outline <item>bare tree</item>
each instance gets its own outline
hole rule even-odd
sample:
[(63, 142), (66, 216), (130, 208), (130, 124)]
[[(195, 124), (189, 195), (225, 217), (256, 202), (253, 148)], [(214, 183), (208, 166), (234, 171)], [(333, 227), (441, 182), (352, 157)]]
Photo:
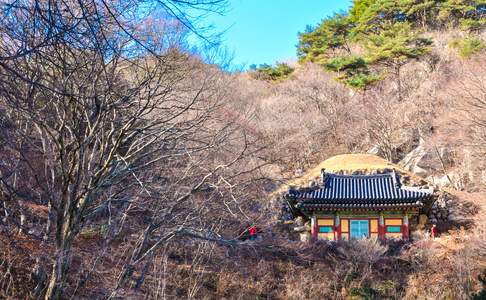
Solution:
[[(219, 9), (223, 1), (160, 1), (152, 4), (163, 8), (166, 18), (158, 27), (147, 27), (146, 18), (139, 22), (138, 15), (144, 12), (146, 3), (130, 1), (111, 2), (97, 1), (60, 2), (54, 1), (22, 1), (2, 4), (3, 19), (0, 46), (0, 106), (5, 108), (6, 119), (18, 123), (11, 125), (7, 147), (20, 162), (2, 167), (0, 175), (2, 193), (20, 201), (37, 201), (48, 205), (50, 211), (45, 226), (45, 240), (54, 239), (56, 252), (49, 254), (53, 262), (45, 299), (61, 299), (73, 254), (73, 244), (83, 227), (101, 214), (106, 216), (108, 224), (106, 243), (122, 232), (128, 222), (143, 226), (120, 275), (114, 294), (132, 277), (133, 269), (152, 256), (159, 247), (170, 240), (184, 236), (223, 243), (233, 243), (208, 229), (215, 223), (220, 224), (224, 218), (208, 217), (212, 210), (227, 210), (230, 216), (246, 216), (241, 198), (261, 164), (257, 154), (263, 147), (246, 134), (235, 111), (232, 119), (225, 117), (227, 93), (220, 89), (223, 74), (215, 68), (210, 68), (179, 50), (184, 32), (180, 26), (206, 39), (196, 29), (183, 9), (202, 9), (206, 12)], [(14, 178), (21, 176), (33, 189), (19, 188)]]
[(477, 147), (477, 153), (479, 157), (486, 155), (486, 84), (484, 81), (484, 75), (486, 71), (481, 61), (477, 62), (473, 62), (464, 69), (453, 91), (453, 96), (458, 97), (462, 100), (455, 103), (458, 108), (464, 112), (463, 116), (470, 130), (469, 134), (473, 141), (472, 143)]

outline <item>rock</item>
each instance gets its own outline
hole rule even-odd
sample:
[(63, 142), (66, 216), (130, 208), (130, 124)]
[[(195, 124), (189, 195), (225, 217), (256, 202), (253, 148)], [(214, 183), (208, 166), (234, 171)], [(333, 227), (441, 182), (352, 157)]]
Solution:
[(443, 171), (442, 163), (444, 163), (445, 167), (449, 166), (452, 162), (450, 149), (446, 147), (442, 147), (437, 149), (435, 147), (433, 148), (426, 147), (425, 142), (421, 137), (418, 146), (406, 155), (399, 163), (400, 166), (406, 170), (413, 172), (421, 176), (428, 176), (433, 174), (439, 171)]
[(296, 228), (295, 226), (293, 230), (297, 232), (309, 231), (310, 230), (306, 227), (308, 226), (297, 226)]
[(385, 157), (393, 161), (397, 160), (402, 159), (404, 155), (412, 150), (419, 145), (419, 134), (418, 130), (414, 129), (404, 128), (399, 131), (397, 137), (391, 146), (391, 149), (384, 149), (383, 146), (378, 145), (374, 145), (366, 152), (369, 154)]
[(379, 155), (380, 154), (380, 150), (378, 146), (374, 145), (376, 146), (374, 146), (366, 152), (369, 154), (375, 155)]
[(396, 146), (396, 151), (399, 153), (409, 153), (415, 148), (420, 145), (421, 137), (420, 139), (420, 134), (418, 130), (414, 128), (405, 128), (400, 131), (399, 136), (399, 140)]
[(453, 222), (457, 222), (461, 219), (455, 214), (452, 214), (452, 213), (448, 215), (447, 220)]
[(463, 179), (460, 174), (454, 171), (452, 171), (447, 173), (447, 175), (432, 175), (426, 178), (436, 186), (440, 188), (447, 187), (452, 187), (458, 190), (463, 190), (465, 186), (464, 180)]
[(309, 232), (303, 232), (301, 233), (300, 234), (300, 241), (302, 242), (306, 242), (310, 241), (310, 238), (311, 236)]
[(427, 170), (424, 169), (418, 166), (420, 162), (427, 153), (425, 149), (424, 143), (423, 139), (420, 139), (419, 145), (413, 150), (406, 155), (398, 164), (403, 168), (408, 171), (414, 172), (415, 173), (419, 175), (423, 175), (427, 173)]
[(441, 208), (445, 208), (446, 207), (446, 203), (445, 200), (446, 199), (440, 198), (435, 202), (437, 203), (437, 207), (441, 209)]

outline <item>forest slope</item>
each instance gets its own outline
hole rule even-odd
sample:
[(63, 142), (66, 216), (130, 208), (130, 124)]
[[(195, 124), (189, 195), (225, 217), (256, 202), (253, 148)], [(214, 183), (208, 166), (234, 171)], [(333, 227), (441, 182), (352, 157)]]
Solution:
[[(123, 6), (95, 1), (63, 2), (60, 7), (43, 7), (41, 2), (21, 2), (0, 13), (0, 167), (0, 298), (110, 298), (159, 299), (164, 298), (395, 299), (467, 299), (485, 294), (479, 277), (485, 270), (486, 249), (484, 232), (486, 165), (486, 55), (484, 48), (484, 1), (426, 1), (356, 0), (348, 12), (332, 16), (298, 34), (298, 63), (267, 65), (245, 72), (231, 74), (205, 62), (185, 48), (180, 16), (163, 9), (164, 21), (156, 25), (153, 18), (133, 18), (145, 6), (136, 1)], [(308, 184), (305, 172), (317, 176), (322, 167), (331, 170), (343, 169), (339, 154), (349, 153), (360, 160), (348, 168), (378, 169), (392, 167), (418, 175), (454, 196), (436, 204), (452, 206), (456, 213), (445, 217), (438, 240), (430, 239), (426, 229), (416, 233), (411, 242), (363, 240), (340, 243), (303, 243), (296, 241), (296, 232), (281, 221), (282, 203), (275, 193), (280, 186)], [(204, 12), (218, 10), (218, 1), (167, 1), (162, 1), (181, 9), (203, 5)], [(256, 224), (260, 238), (255, 242), (245, 240), (249, 225)], [(130, 64), (131, 72), (119, 71)]]

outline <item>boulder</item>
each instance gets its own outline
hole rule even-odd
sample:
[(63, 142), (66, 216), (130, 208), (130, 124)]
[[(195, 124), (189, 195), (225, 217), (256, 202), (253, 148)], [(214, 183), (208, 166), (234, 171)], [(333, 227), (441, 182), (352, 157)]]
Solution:
[(366, 152), (369, 154), (376, 155), (380, 155), (381, 153), (380, 149), (379, 147), (375, 145), (376, 146), (374, 146)]
[(300, 216), (296, 218), (295, 221), (295, 225), (298, 226), (303, 226), (304, 224), (304, 219)]
[[(387, 157), (393, 161), (401, 159), (404, 155), (412, 150), (419, 145), (419, 134), (418, 130), (410, 128), (404, 128), (399, 131), (397, 136), (392, 145), (391, 154), (389, 149), (384, 150), (381, 145), (375, 145), (368, 150), (367, 153), (383, 157)], [(393, 157), (388, 157), (391, 155)]]
[(445, 201), (444, 197), (439, 197), (439, 198), (436, 202), (438, 208), (442, 209), (447, 207), (446, 201)]
[(296, 228), (295, 226), (293, 230), (297, 232), (302, 232), (311, 230), (306, 226), (297, 226)]
[(453, 172), (448, 172), (447, 175), (432, 175), (428, 177), (427, 178), (428, 181), (439, 188), (448, 187), (452, 187), (455, 189), (459, 190), (463, 190), (465, 185), (461, 175), (459, 173), (452, 171)]
[(305, 173), (303, 169), (301, 168), (299, 168), (295, 170), (294, 175), (296, 177), (300, 177), (304, 175)]
[(314, 188), (318, 186), (317, 182), (313, 180), (311, 181), (309, 181), (308, 186), (310, 188)]
[(453, 222), (459, 222), (460, 220), (460, 219), (456, 214), (450, 213), (447, 218), (448, 221)]
[(443, 171), (442, 162), (446, 167), (451, 164), (452, 158), (450, 149), (446, 147), (435, 148), (430, 148), (425, 146), (425, 141), (421, 138), (419, 143), (417, 147), (407, 154), (398, 164), (403, 168), (408, 171), (415, 173), (421, 176), (428, 176), (440, 171)]
[(302, 242), (306, 242), (310, 241), (311, 236), (309, 232), (304, 232), (300, 233), (300, 241)]
[(402, 154), (408, 153), (418, 146), (420, 145), (421, 137), (420, 139), (420, 134), (418, 130), (414, 128), (405, 128), (401, 129), (399, 134), (399, 138), (396, 145), (396, 151), (399, 155), (399, 153), (404, 153)]

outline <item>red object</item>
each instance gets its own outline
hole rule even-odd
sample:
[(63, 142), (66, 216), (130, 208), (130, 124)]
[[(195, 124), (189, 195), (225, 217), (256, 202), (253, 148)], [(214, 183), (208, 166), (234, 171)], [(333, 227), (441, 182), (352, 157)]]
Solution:
[(341, 239), (341, 228), (340, 230), (341, 226), (339, 225), (335, 226), (334, 227), (334, 239), (337, 240)]
[(380, 220), (378, 220), (378, 238), (380, 239), (384, 239), (385, 237), (385, 228), (386, 230), (385, 226), (380, 224)]
[(409, 236), (409, 230), (408, 225), (403, 224), (401, 229), (402, 231), (402, 235), (404, 240), (408, 240)]
[(318, 234), (318, 228), (317, 219), (314, 223), (314, 226), (312, 226), (311, 231), (312, 238), (315, 240), (317, 240)]
[(431, 234), (432, 238), (435, 238), (437, 235), (437, 230), (436, 226), (432, 226), (431, 230)]
[(256, 235), (257, 231), (257, 230), (256, 226), (251, 226), (249, 229), (249, 233), (251, 236)]
[(378, 237), (380, 240), (384, 240), (385, 238), (385, 230), (386, 232), (385, 221), (383, 215), (380, 215), (378, 219)]

